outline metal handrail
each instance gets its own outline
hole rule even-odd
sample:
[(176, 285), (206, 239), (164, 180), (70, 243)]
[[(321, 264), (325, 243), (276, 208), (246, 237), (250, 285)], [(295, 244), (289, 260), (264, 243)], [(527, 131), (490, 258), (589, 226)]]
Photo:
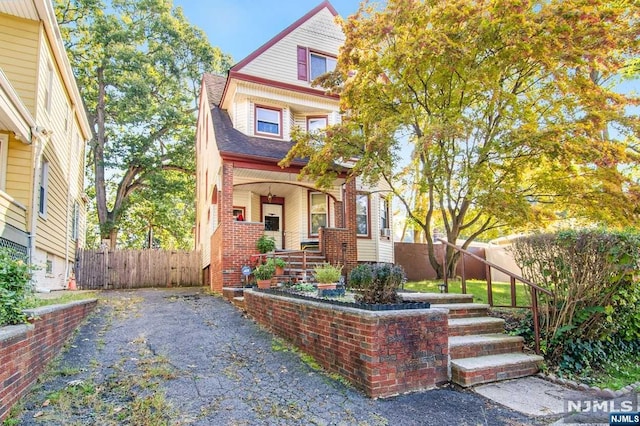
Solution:
[[(538, 310), (539, 301), (538, 298), (540, 292), (555, 298), (553, 292), (543, 288), (526, 279), (471, 252), (447, 241), (439, 238), (438, 241), (454, 249), (462, 254), (463, 267), (462, 270), (462, 293), (466, 295), (466, 284), (464, 262), (464, 256), (467, 255), (485, 265), (486, 270), (487, 290), (487, 296), (488, 304), (492, 307), (521, 308), (531, 308), (534, 326), (535, 344), (535, 352), (540, 355), (540, 336)], [(491, 272), (491, 267), (509, 276), (510, 278), (511, 305), (506, 306), (502, 305), (494, 305), (493, 300)], [(531, 288), (531, 306), (517, 306), (516, 289), (516, 280), (521, 282)], [(443, 257), (443, 278), (446, 291), (448, 292), (448, 284), (446, 254), (446, 250), (444, 250)]]

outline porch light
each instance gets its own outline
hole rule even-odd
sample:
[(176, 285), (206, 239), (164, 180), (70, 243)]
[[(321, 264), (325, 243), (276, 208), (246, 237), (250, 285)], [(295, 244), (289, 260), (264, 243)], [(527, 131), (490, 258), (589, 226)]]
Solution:
[(271, 202), (274, 196), (271, 192), (271, 188), (269, 185), (269, 191), (267, 197), (268, 201)]

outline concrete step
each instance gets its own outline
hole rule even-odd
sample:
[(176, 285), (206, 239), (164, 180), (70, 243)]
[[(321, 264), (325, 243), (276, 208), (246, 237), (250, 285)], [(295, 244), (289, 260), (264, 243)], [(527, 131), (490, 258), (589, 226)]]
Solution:
[(407, 292), (400, 292), (398, 293), (403, 300), (408, 301), (427, 302), (432, 304), (448, 304), (469, 303), (473, 303), (473, 295), (471, 294), (438, 293), (429, 293)]
[(235, 297), (231, 300), (234, 306), (235, 306), (244, 311), (245, 310), (245, 306), (244, 297), (242, 296), (240, 297)]
[(446, 304), (437, 304), (437, 308), (445, 308), (449, 309), (449, 318), (456, 318), (479, 317), (487, 317), (490, 305), (486, 304), (474, 303), (448, 303)]
[(542, 356), (519, 353), (509, 353), (507, 354), (491, 355), (485, 356), (452, 360), (451, 367), (452, 381), (464, 387), (472, 386), (483, 383), (487, 383), (532, 375), (537, 373), (543, 360)]
[(239, 297), (243, 296), (243, 293), (244, 289), (239, 287), (223, 287), (222, 292), (224, 298), (230, 301), (235, 297)]
[(504, 332), (504, 326), (505, 320), (500, 318), (488, 317), (472, 317), (470, 318), (450, 318), (448, 322), (449, 328), (449, 336), (459, 336), (485, 334), (500, 333)]
[(449, 350), (451, 359), (459, 359), (491, 355), (522, 352), (523, 344), (524, 339), (520, 336), (512, 336), (497, 333), (493, 334), (488, 334), (461, 336), (451, 336), (449, 339)]

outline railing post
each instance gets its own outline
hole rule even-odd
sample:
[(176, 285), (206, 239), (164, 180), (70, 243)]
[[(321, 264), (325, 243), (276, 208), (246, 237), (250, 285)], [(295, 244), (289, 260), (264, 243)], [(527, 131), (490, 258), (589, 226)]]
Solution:
[(461, 257), (462, 266), (461, 273), (461, 282), (462, 294), (467, 294), (466, 281), (466, 277), (465, 268), (466, 270), (465, 261), (465, 254), (461, 252), (460, 251)]
[(446, 256), (446, 247), (443, 243), (442, 245), (443, 253), (442, 257), (443, 259), (442, 265), (443, 275), (443, 280), (445, 287), (445, 293), (448, 293), (448, 277), (447, 270), (448, 268)]
[(538, 307), (538, 296), (536, 288), (532, 286), (531, 290), (532, 298), (532, 313), (534, 326), (535, 344), (535, 350), (536, 354), (540, 355), (540, 332), (539, 328)]
[(492, 284), (491, 273), (491, 269), (490, 265), (486, 264), (485, 265), (485, 269), (487, 286), (488, 304), (491, 306), (493, 306)]
[(516, 290), (516, 282), (515, 277), (511, 276), (510, 278), (511, 298), (511, 305), (514, 309), (517, 305)]

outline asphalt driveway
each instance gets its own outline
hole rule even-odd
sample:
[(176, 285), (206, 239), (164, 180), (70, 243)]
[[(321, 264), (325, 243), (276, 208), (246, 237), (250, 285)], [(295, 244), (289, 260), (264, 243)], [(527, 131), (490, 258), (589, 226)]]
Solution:
[(475, 393), (448, 387), (381, 400), (371, 400), (341, 381), (339, 377), (328, 375), (316, 368), (313, 362), (264, 330), (223, 299), (210, 295), (199, 289), (106, 291), (94, 315), (81, 327), (71, 343), (34, 390), (23, 399), (21, 412), (14, 416), (14, 424), (31, 425), (113, 424), (156, 425), (259, 425), (317, 424), (322, 425), (498, 425), (545, 424), (543, 420), (531, 418), (498, 405)]

